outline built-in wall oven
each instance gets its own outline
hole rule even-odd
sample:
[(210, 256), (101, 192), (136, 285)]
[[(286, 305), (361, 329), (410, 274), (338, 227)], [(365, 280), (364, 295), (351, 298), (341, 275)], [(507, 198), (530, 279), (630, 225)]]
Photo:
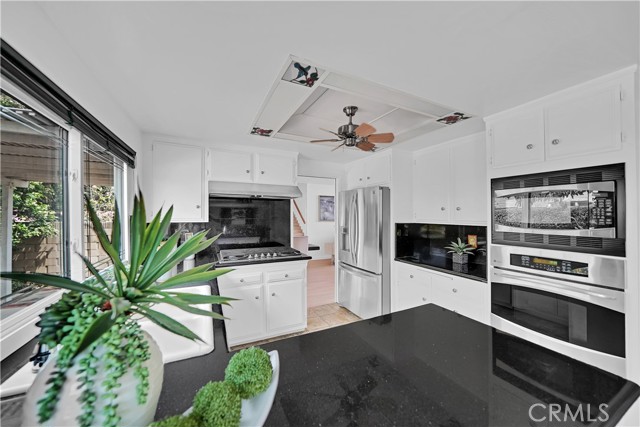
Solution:
[(625, 340), (624, 292), (625, 282), (625, 262), (622, 258), (512, 246), (494, 245), (490, 247), (492, 263), (490, 270), (492, 325), (573, 357), (619, 374), (624, 374)]
[(617, 256), (625, 256), (625, 195), (624, 164), (609, 165), (492, 179), (492, 243)]

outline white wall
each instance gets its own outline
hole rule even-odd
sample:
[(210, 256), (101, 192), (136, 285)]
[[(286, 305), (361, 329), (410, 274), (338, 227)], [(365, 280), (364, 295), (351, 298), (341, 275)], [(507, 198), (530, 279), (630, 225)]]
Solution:
[(298, 177), (299, 186), (303, 192), (306, 203), (306, 212), (305, 216), (306, 222), (306, 228), (305, 233), (309, 239), (309, 244), (314, 244), (320, 247), (320, 251), (309, 251), (308, 254), (314, 259), (327, 259), (331, 258), (331, 252), (325, 252), (325, 245), (329, 242), (332, 246), (335, 241), (335, 232), (336, 222), (319, 221), (319, 196), (335, 196), (335, 183), (334, 179), (303, 177)]
[[(69, 46), (68, 41), (64, 38), (38, 4), (34, 2), (20, 2), (20, 13), (6, 14), (2, 17), (2, 38), (88, 111), (138, 153), (138, 166), (142, 164), (141, 160), (142, 146), (141, 132), (137, 125), (123, 111), (122, 106), (118, 105), (111, 96), (94, 77), (82, 60)], [(11, 9), (11, 5), (4, 3), (2, 7), (4, 12)], [(139, 166), (136, 173), (140, 174)]]

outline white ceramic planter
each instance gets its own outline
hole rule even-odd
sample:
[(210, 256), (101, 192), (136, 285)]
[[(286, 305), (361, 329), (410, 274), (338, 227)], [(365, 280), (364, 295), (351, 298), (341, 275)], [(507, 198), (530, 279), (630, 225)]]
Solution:
[[(146, 363), (149, 373), (149, 390), (146, 405), (137, 405), (136, 386), (139, 380), (133, 376), (133, 370), (128, 370), (120, 380), (120, 387), (117, 393), (118, 414), (121, 418), (119, 426), (148, 426), (153, 420), (162, 387), (164, 366), (160, 349), (154, 340), (145, 332), (145, 336), (149, 344), (150, 358)], [(56, 410), (51, 419), (44, 424), (38, 423), (37, 408), (37, 402), (44, 394), (47, 387), (46, 383), (55, 367), (56, 355), (54, 354), (49, 359), (37, 376), (33, 384), (27, 393), (23, 407), (22, 427), (45, 426), (75, 426), (79, 424), (76, 419), (81, 413), (81, 404), (78, 399), (83, 389), (78, 389), (77, 366), (73, 366), (67, 373), (67, 379), (60, 392)], [(98, 398), (95, 404), (95, 417), (92, 424), (98, 426), (104, 425), (104, 418), (102, 410), (107, 402), (100, 398), (104, 390), (101, 385), (106, 378), (104, 370), (99, 367), (95, 379), (95, 387)], [(104, 352), (97, 348), (98, 359)]]

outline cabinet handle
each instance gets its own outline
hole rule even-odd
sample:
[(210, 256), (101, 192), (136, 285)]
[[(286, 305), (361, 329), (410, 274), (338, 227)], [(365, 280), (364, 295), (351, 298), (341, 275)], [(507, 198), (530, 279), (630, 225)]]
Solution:
[(265, 173), (265, 171), (261, 171), (261, 174), (264, 175)]
[(255, 299), (258, 300), (259, 300), (259, 296), (255, 296)]
[(364, 179), (360, 178), (359, 177), (359, 181), (362, 181)]
[(422, 297), (422, 300), (426, 302), (427, 300), (427, 298), (426, 297)]
[(200, 205), (196, 205), (196, 209), (200, 209), (201, 206)]
[(370, 180), (370, 177), (367, 177), (367, 180)]
[(276, 296), (276, 293), (275, 292), (270, 295), (272, 296)]
[(412, 275), (408, 276), (412, 279), (414, 278), (414, 275)]
[(248, 169), (247, 168), (246, 173), (250, 173), (250, 170)]
[(285, 274), (284, 277), (287, 278), (290, 276), (287, 274)]
[(461, 210), (461, 207), (456, 207), (456, 210), (459, 211)]
[(452, 289), (453, 293), (457, 293), (457, 289), (455, 288)]
[(445, 207), (441, 207), (441, 209), (440, 207), (441, 211), (445, 211)]
[(241, 278), (239, 281), (242, 283), (244, 282), (244, 279)]
[(553, 139), (552, 142), (553, 145), (558, 145), (560, 142), (560, 140), (558, 139)]
[(533, 144), (529, 144), (525, 147), (529, 150), (533, 149), (534, 145)]

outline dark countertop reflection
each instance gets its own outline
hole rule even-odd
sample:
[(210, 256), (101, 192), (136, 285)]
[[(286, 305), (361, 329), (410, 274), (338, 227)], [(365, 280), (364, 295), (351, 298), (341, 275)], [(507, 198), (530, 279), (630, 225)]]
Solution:
[(454, 275), (477, 281), (487, 282), (487, 269), (485, 264), (477, 264), (470, 262), (464, 265), (454, 264), (451, 258), (438, 256), (420, 257), (420, 258), (413, 256), (396, 257), (395, 260), (401, 262)]
[[(531, 413), (537, 420), (549, 417), (548, 408), (553, 403), (574, 413), (581, 409), (585, 422), (574, 421), (562, 422), (562, 426), (614, 426), (640, 393), (640, 388), (632, 382), (464, 317), (435, 305), (431, 304), (395, 313), (278, 341), (262, 346), (267, 351), (278, 350), (281, 366), (278, 390), (266, 426), (384, 426), (397, 425), (482, 426), (505, 425), (512, 426), (551, 425), (530, 419), (529, 410), (536, 403)], [(225, 367), (231, 354), (227, 352), (221, 323), (216, 321), (216, 350), (208, 355), (166, 365), (163, 389), (157, 413), (158, 418), (180, 413), (188, 408), (195, 393), (208, 381), (223, 379)], [(606, 417), (599, 411), (600, 405), (605, 405)]]

